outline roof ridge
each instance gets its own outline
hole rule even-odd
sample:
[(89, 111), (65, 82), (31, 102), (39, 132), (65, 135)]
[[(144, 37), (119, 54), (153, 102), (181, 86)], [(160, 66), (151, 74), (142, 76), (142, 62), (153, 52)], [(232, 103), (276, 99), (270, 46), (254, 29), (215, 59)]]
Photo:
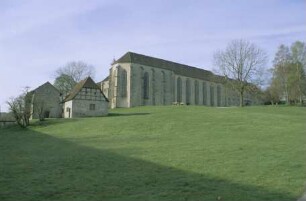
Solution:
[(60, 93), (60, 91), (52, 84), (48, 81), (40, 85), (34, 89), (28, 92), (31, 93), (35, 93), (36, 90), (43, 86), (47, 84), (51, 85), (56, 91)]
[(100, 87), (98, 86), (90, 76), (87, 77), (76, 84), (74, 87), (64, 99), (63, 102), (66, 102), (75, 98), (75, 97), (84, 87), (87, 88), (92, 88), (100, 90), (100, 91), (106, 100), (108, 101)]
[(199, 79), (204, 79), (208, 81), (221, 82), (220, 78), (212, 72), (208, 70), (201, 68), (188, 65), (163, 59), (155, 57), (145, 55), (129, 51), (120, 58), (114, 63), (137, 63), (137, 64), (150, 66), (158, 68), (172, 71), (177, 74), (179, 75), (196, 78)]

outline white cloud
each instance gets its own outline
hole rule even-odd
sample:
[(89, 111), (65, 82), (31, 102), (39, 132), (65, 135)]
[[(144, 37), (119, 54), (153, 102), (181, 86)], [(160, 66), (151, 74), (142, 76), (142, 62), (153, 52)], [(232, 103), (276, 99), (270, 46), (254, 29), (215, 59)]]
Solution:
[(96, 66), (97, 70), (96, 80), (98, 81), (104, 78), (108, 73), (109, 64), (114, 57), (118, 58), (128, 51), (132, 51), (200, 67), (211, 69), (211, 60), (214, 50), (224, 48), (229, 41), (239, 38), (244, 38), (261, 45), (268, 50), (271, 57), (280, 43), (291, 43), (297, 40), (303, 40), (306, 33), (305, 20), (305, 12), (302, 12), (301, 4), (293, 3), (283, 3), (279, 1), (238, 1), (234, 5), (231, 0), (219, 2), (215, 1), (165, 1), (159, 0), (153, 1), (89, 0), (8, 0), (6, 5), (0, 4), (0, 103), (3, 107), (4, 102), (11, 96), (19, 94), (22, 87), (27, 85), (34, 88), (48, 80), (52, 81), (52, 72), (58, 67), (71, 60), (83, 60)]

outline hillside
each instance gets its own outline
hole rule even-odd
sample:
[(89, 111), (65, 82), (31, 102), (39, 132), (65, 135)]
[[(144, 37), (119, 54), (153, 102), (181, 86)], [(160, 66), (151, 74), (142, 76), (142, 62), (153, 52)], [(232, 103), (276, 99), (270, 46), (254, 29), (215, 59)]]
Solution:
[(49, 119), (43, 123), (35, 122), (26, 130), (16, 127), (0, 129), (0, 200), (191, 200), (264, 200), (295, 200), (301, 196), (304, 189), (306, 163), (305, 152), (306, 108), (292, 107), (269, 107), (219, 108), (188, 106), (175, 106), (159, 107), (140, 107), (129, 109), (119, 109), (111, 110), (110, 117), (69, 119)]

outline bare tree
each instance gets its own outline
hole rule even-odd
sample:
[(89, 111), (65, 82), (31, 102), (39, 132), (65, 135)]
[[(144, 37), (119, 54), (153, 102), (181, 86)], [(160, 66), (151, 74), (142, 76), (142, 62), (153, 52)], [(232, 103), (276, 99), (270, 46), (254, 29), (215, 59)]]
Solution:
[(13, 115), (18, 125), (24, 128), (28, 126), (29, 126), (30, 122), (29, 121), (31, 114), (31, 109), (29, 106), (30, 99), (28, 95), (27, 97), (28, 88), (26, 88), (24, 92), (19, 96), (15, 98), (13, 97), (8, 101), (7, 102), (10, 111)]
[(244, 104), (244, 94), (250, 87), (253, 88), (251, 84), (260, 84), (261, 80), (261, 76), (264, 71), (264, 67), (267, 62), (267, 56), (265, 52), (256, 46), (256, 45), (244, 40), (235, 40), (230, 43), (224, 51), (219, 51), (214, 54), (214, 63), (218, 68), (220, 73), (225, 77), (228, 84), (230, 86), (236, 91), (239, 92), (240, 100), (240, 106), (242, 107)]
[(33, 103), (35, 113), (39, 114), (38, 115), (39, 121), (44, 121), (45, 119), (45, 112), (46, 112), (45, 108), (46, 110), (45, 105), (45, 101), (36, 97)]
[(55, 73), (55, 79), (54, 86), (64, 93), (69, 91), (73, 88), (75, 84), (89, 76), (94, 78), (95, 71), (94, 67), (82, 61), (73, 61), (68, 63), (64, 66), (57, 69)]

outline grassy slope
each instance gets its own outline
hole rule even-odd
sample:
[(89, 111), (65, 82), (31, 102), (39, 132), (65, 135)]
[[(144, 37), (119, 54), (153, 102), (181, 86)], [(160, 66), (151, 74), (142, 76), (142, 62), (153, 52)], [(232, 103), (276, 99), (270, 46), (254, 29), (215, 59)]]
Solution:
[(219, 195), (224, 200), (295, 200), (302, 194), (305, 178), (305, 152), (306, 108), (289, 107), (216, 108), (189, 106), (143, 107), (113, 110), (111, 116), (98, 118), (47, 120), (43, 125), (35, 124), (26, 130), (14, 128), (0, 130), (0, 200), (156, 200), (215, 200)]

